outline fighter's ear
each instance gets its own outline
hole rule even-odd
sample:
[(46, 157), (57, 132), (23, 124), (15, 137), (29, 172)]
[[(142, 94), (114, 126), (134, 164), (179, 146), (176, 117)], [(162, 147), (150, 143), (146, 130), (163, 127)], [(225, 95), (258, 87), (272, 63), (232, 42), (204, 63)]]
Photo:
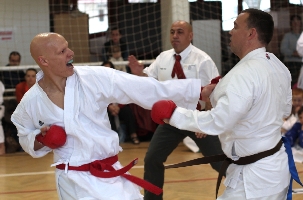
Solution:
[(255, 28), (251, 28), (250, 30), (249, 28), (249, 36), (247, 36), (251, 39), (257, 37), (257, 30)]
[(47, 59), (42, 56), (39, 56), (38, 59), (38, 61), (41, 65), (46, 66), (48, 65), (48, 63)]
[(191, 42), (193, 39), (193, 32), (190, 32), (189, 35)]

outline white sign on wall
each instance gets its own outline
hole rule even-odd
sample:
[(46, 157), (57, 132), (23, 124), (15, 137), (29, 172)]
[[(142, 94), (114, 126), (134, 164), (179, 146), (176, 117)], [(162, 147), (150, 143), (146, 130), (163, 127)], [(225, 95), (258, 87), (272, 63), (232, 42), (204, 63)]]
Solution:
[(13, 40), (13, 28), (0, 28), (0, 42), (4, 41), (8, 41)]
[(8, 63), (8, 59), (10, 52), (14, 51), (18, 51), (21, 55), (21, 65), (31, 65), (35, 63), (31, 56), (29, 51), (30, 43), (34, 36), (39, 33), (44, 32), (50, 32), (49, 8), (49, 4), (48, 0), (0, 0), (0, 41), (1, 45), (0, 52), (0, 66), (4, 66)]

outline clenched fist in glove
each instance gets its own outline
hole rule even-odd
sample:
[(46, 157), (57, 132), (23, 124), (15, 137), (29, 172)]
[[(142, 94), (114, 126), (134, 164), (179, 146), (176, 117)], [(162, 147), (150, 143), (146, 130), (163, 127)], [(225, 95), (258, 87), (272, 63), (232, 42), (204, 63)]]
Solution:
[(43, 134), (41, 133), (36, 136), (36, 140), (45, 146), (47, 146), (52, 149), (55, 149), (60, 147), (64, 145), (66, 141), (66, 134), (65, 130), (61, 127), (59, 126), (53, 125), (51, 126), (50, 126), (49, 130), (47, 130), (45, 135), (41, 135)]
[(173, 101), (169, 100), (161, 100), (157, 102), (152, 106), (151, 115), (151, 117), (154, 122), (158, 124), (164, 124), (164, 123), (163, 119), (167, 119), (171, 118), (171, 114), (172, 115), (174, 111), (177, 106), (176, 105)]

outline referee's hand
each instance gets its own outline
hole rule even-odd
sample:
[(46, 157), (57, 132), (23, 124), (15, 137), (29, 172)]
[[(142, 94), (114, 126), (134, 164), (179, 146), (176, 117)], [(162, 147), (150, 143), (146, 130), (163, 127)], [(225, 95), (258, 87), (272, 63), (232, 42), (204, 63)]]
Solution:
[(132, 75), (133, 74), (139, 76), (144, 76), (143, 69), (144, 69), (144, 65), (137, 60), (135, 56), (131, 55), (128, 58), (129, 63), (128, 66), (130, 67)]

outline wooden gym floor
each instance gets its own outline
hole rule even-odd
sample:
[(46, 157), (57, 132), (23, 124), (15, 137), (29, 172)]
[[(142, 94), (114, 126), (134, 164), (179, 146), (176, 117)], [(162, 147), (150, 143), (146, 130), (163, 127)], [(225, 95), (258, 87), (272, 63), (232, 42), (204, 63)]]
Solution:
[[(39, 199), (48, 200), (53, 200), (58, 199), (56, 191), (54, 173), (54, 168), (49, 167), (53, 162), (53, 154), (51, 153), (42, 158), (34, 159), (25, 153), (21, 152), (20, 153), (8, 154), (0, 157), (0, 200), (35, 200)], [(168, 169), (165, 174), (164, 197), (165, 200), (215, 200), (215, 189), (217, 174), (209, 165), (201, 165), (175, 169)], [(139, 145), (134, 145), (130, 143), (125, 143), (121, 144), (124, 150), (119, 155), (120, 162), (124, 165), (128, 164), (134, 158), (139, 158), (138, 164), (131, 169), (130, 173), (139, 177), (143, 177), (143, 169), (144, 155), (150, 142), (143, 142)], [(193, 153), (189, 150), (181, 143), (178, 147), (169, 157), (166, 164), (170, 164), (179, 162), (200, 157), (200, 153)], [(303, 181), (303, 164), (296, 163), (297, 169), (301, 180)], [(293, 195), (293, 200), (303, 199), (303, 193)], [(219, 195), (223, 192), (225, 186), (221, 183)], [(300, 188), (295, 182), (293, 188)]]

